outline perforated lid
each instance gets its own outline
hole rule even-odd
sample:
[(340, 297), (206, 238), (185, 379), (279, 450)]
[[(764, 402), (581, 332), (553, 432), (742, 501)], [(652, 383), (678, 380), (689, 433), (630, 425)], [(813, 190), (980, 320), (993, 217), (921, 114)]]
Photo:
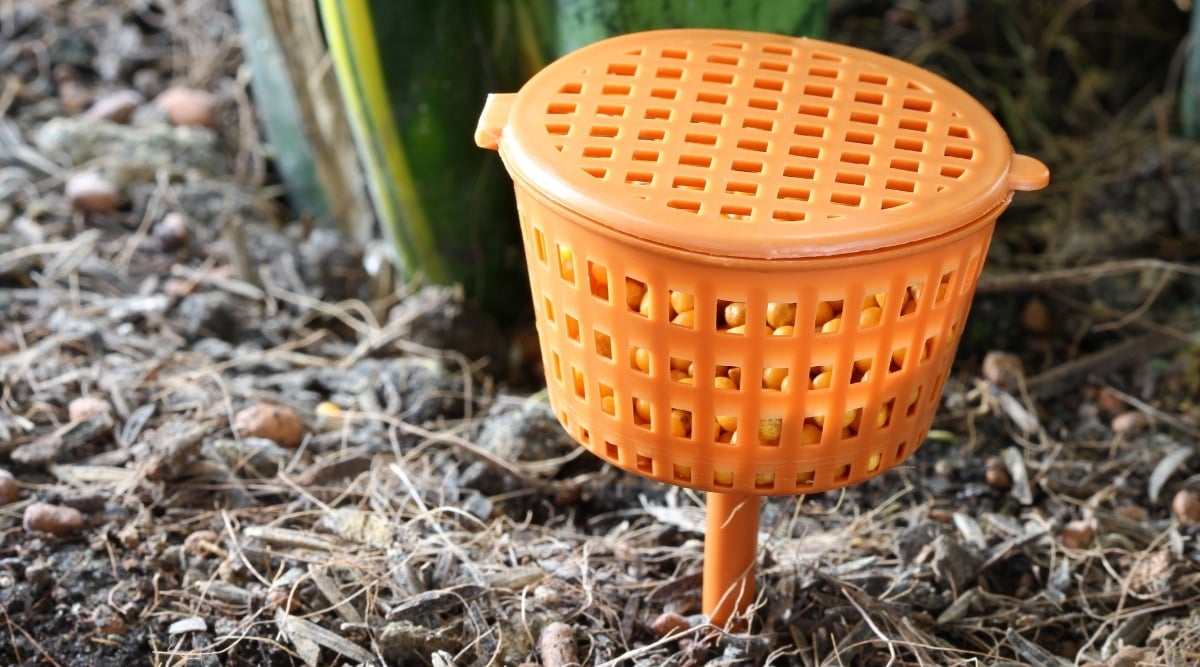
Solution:
[(928, 71), (872, 52), (816, 40), (748, 32), (688, 29), (635, 33), (595, 43), (548, 65), (514, 95), (491, 95), (476, 134), (477, 144), (499, 150), (514, 180), (597, 224), (656, 243), (705, 253), (748, 258), (802, 257), (867, 251), (933, 237), (969, 223), (1008, 201), (1011, 191), (1038, 189), (1048, 182), (1048, 170), (1037, 160), (1014, 154), (1009, 139), (987, 110), (962, 90)]

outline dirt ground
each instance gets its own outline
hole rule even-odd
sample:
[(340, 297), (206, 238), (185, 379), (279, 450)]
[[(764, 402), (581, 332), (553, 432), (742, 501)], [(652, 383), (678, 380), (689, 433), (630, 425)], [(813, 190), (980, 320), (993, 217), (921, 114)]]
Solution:
[[(14, 0), (0, 10), (0, 665), (563, 665), (563, 650), (593, 665), (1183, 665), (1200, 663), (1200, 357), (1195, 339), (1200, 243), (1200, 145), (1180, 138), (1174, 98), (1187, 16), (1170, 2), (978, 3), (834, 2), (832, 37), (900, 55), (949, 75), (990, 104), (1020, 150), (1049, 162), (1055, 181), (1046, 191), (1018, 198), (1001, 223), (934, 430), (906, 465), (852, 489), (764, 503), (756, 622), (748, 631), (718, 632), (699, 615), (704, 496), (647, 482), (606, 466), (574, 445), (553, 418), (523, 349), (529, 326), (501, 327), (465, 303), (453, 289), (415, 288), (376, 302), (360, 249), (289, 214), (258, 133), (234, 20), (224, 2)], [(179, 113), (159, 96), (172, 86), (196, 89)], [(201, 114), (200, 127), (178, 124), (187, 109)]]

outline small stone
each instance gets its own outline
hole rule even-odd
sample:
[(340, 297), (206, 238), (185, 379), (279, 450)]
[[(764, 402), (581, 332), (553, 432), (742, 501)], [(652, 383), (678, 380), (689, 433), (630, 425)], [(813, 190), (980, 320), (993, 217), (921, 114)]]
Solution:
[(145, 98), (135, 90), (129, 89), (123, 89), (106, 94), (98, 98), (84, 114), (88, 118), (122, 124), (128, 123), (136, 108), (145, 102)]
[(83, 396), (73, 399), (68, 406), (68, 414), (70, 421), (74, 422), (88, 419), (92, 417), (106, 413), (112, 414), (112, 406), (104, 399), (93, 396)]
[(155, 100), (155, 105), (165, 111), (171, 124), (176, 125), (196, 126), (210, 128), (214, 126), (216, 117), (217, 98), (207, 91), (179, 86), (172, 86), (159, 95)]
[(268, 439), (283, 447), (293, 448), (299, 445), (304, 435), (304, 425), (299, 413), (289, 406), (267, 403), (259, 403), (239, 411), (234, 417), (234, 428), (240, 437), (258, 437)]
[(152, 228), (151, 234), (163, 251), (168, 252), (173, 252), (186, 244), (189, 236), (189, 231), (186, 217), (181, 212), (169, 212)]
[(1100, 389), (1097, 393), (1096, 402), (1100, 409), (1106, 413), (1111, 414), (1119, 413), (1125, 410), (1128, 405), (1120, 397), (1117, 391), (1112, 388), (1107, 386)]
[(1200, 493), (1188, 489), (1184, 489), (1177, 492), (1172, 500), (1171, 506), (1173, 515), (1181, 524), (1190, 526), (1200, 524)]
[(54, 534), (61, 534), (79, 531), (84, 527), (85, 523), (82, 513), (73, 508), (45, 503), (34, 503), (25, 508), (23, 520), (23, 527), (28, 532), (42, 532)]
[(1038, 334), (1046, 334), (1052, 330), (1053, 325), (1050, 312), (1044, 301), (1040, 298), (1035, 296), (1026, 303), (1020, 315), (1021, 324), (1028, 332)]
[(986, 354), (982, 363), (982, 375), (990, 383), (1000, 388), (1008, 388), (1016, 385), (1017, 379), (1023, 375), (1021, 359), (1014, 354), (1001, 351), (991, 351)]
[(89, 170), (72, 174), (65, 183), (65, 195), (75, 209), (87, 213), (102, 213), (114, 211), (119, 206), (119, 194), (115, 185), (94, 170)]
[(989, 457), (985, 463), (985, 479), (988, 485), (996, 489), (1005, 491), (1011, 488), (1012, 484), (1011, 477), (1006, 466), (1001, 458), (997, 457)]
[(1073, 520), (1064, 525), (1060, 533), (1060, 539), (1063, 545), (1072, 549), (1085, 549), (1090, 547), (1095, 537), (1095, 528), (1093, 522), (1085, 520)]
[(19, 497), (19, 490), (15, 479), (11, 473), (4, 469), (0, 469), (0, 505), (6, 505), (16, 501)]
[(1135, 522), (1146, 522), (1149, 518), (1149, 514), (1146, 509), (1138, 505), (1131, 505), (1123, 505), (1115, 508), (1114, 513), (1118, 516), (1124, 519)]
[(663, 637), (673, 634), (677, 634), (690, 629), (691, 625), (687, 618), (675, 612), (664, 612), (654, 620), (652, 625), (653, 629), (658, 636)]
[(219, 545), (219, 535), (213, 530), (204, 529), (195, 531), (189, 534), (185, 539), (183, 547), (184, 552), (193, 554), (202, 555), (208, 553), (212, 547), (208, 545)]
[(1111, 426), (1115, 434), (1121, 436), (1129, 436), (1134, 435), (1141, 431), (1148, 425), (1148, 421), (1143, 413), (1138, 411), (1127, 411), (1119, 414), (1112, 419)]

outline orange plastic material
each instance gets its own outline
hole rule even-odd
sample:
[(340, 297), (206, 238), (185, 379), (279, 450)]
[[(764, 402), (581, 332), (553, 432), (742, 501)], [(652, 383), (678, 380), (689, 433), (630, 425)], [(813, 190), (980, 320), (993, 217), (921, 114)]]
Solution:
[(551, 403), (566, 429), (590, 451), (631, 473), (710, 492), (703, 607), (718, 624), (746, 610), (752, 598), (759, 496), (812, 493), (856, 483), (895, 467), (920, 446), (932, 421), (997, 220), (1015, 190), (1037, 190), (1049, 181), (1044, 164), (1014, 153), (1004, 132), (984, 108), (957, 87), (930, 73), (881, 55), (815, 40), (731, 31), (669, 30), (616, 37), (584, 48), (546, 67), (516, 94), (490, 96), (475, 137), (478, 145), (498, 150), (513, 178)]

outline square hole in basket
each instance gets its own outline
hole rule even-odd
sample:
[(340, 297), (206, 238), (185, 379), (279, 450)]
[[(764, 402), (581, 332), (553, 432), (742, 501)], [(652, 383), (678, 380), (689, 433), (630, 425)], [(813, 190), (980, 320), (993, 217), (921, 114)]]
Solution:
[(649, 400), (639, 397), (632, 397), (631, 402), (635, 425), (648, 429), (653, 429), (653, 408), (652, 404)]
[(905, 292), (905, 300), (901, 307), (901, 318), (914, 314), (918, 308), (924, 285), (924, 281), (918, 281), (908, 285)]
[(605, 457), (609, 460), (615, 462), (619, 462), (620, 458), (619, 454), (620, 452), (619, 447), (614, 443), (605, 440), (604, 445)]
[(734, 477), (733, 472), (727, 471), (715, 470), (713, 474), (713, 486), (721, 488), (732, 488), (734, 481)]
[(598, 384), (601, 409), (604, 413), (616, 417), (616, 402), (615, 395), (611, 387), (602, 382)]
[(903, 369), (907, 353), (907, 347), (902, 347), (893, 350), (891, 357), (890, 372), (896, 372)]
[(585, 379), (582, 371), (572, 366), (571, 369), (572, 373), (573, 389), (576, 396), (582, 399), (586, 399), (586, 392)]
[(608, 273), (605, 267), (588, 260), (587, 263), (589, 279), (589, 290), (592, 295), (607, 302), (609, 298), (609, 292)]
[(809, 115), (823, 118), (827, 118), (831, 112), (830, 106), (818, 104), (801, 104), (798, 109), (798, 112), (802, 115)]
[(796, 475), (796, 487), (804, 487), (813, 486), (815, 483), (815, 470), (799, 470)]
[(851, 472), (851, 465), (848, 463), (837, 466), (835, 469), (833, 478), (834, 482), (841, 483), (849, 480)]
[(925, 339), (920, 360), (921, 364), (929, 361), (932, 357), (936, 347), (936, 336), (931, 336)]
[(758, 117), (747, 117), (743, 119), (742, 127), (745, 129), (756, 129), (770, 132), (774, 130), (775, 124), (774, 120)]
[(645, 374), (649, 374), (652, 360), (650, 351), (646, 348), (634, 346), (630, 350), (630, 368)]
[(782, 436), (784, 423), (781, 418), (776, 418), (771, 417), (760, 419), (758, 427), (757, 441), (760, 446), (771, 447), (778, 447)]
[(769, 149), (769, 143), (764, 140), (745, 138), (740, 138), (737, 142), (737, 148), (747, 150), (758, 152), (767, 152)]
[(533, 227), (533, 234), (535, 243), (535, 247), (538, 259), (544, 264), (548, 262), (545, 237), (543, 231), (536, 227)]
[(691, 439), (693, 434), (692, 412), (687, 410), (672, 408), (669, 415), (670, 423), (670, 432), (673, 437)]
[(648, 107), (644, 113), (644, 118), (648, 120), (670, 120), (672, 116), (672, 110), (667, 108), (655, 107)]
[(598, 356), (611, 360), (613, 359), (612, 340), (611, 336), (599, 330), (594, 330), (593, 334), (595, 351)]
[(553, 302), (551, 301), (549, 297), (543, 297), (544, 315), (549, 322), (556, 322), (556, 314)]
[(582, 156), (586, 158), (594, 158), (607, 159), (612, 157), (613, 149), (607, 146), (600, 146), (588, 145), (583, 147), (582, 152)]
[(738, 334), (744, 334), (746, 322), (746, 306), (745, 302), (736, 301), (734, 302), (725, 302), (723, 306), (719, 308), (718, 315), (720, 322), (718, 323), (727, 333)]
[(638, 453), (636, 456), (635, 464), (638, 471), (647, 474), (653, 474), (654, 470), (653, 459), (649, 456)]
[(810, 368), (809, 375), (809, 383), (808, 388), (812, 390), (826, 390), (831, 387), (833, 378), (833, 370), (832, 366), (822, 365), (815, 365)]
[(644, 316), (648, 316), (649, 308), (649, 294), (645, 283), (634, 278), (628, 277), (625, 280), (625, 295), (627, 308), (631, 311), (640, 314)]
[(786, 383), (790, 386), (789, 379), (789, 370), (785, 367), (768, 367), (763, 369), (761, 380), (761, 387), (766, 390), (777, 391), (781, 391)]
[(876, 452), (871, 454), (868, 460), (866, 468), (866, 472), (871, 473), (878, 471), (882, 461), (882, 452)]
[(738, 57), (726, 54), (710, 54), (706, 56), (706, 62), (717, 64), (736, 66), (740, 65), (741, 59)]
[(920, 166), (920, 162), (917, 160), (905, 158), (892, 158), (889, 164), (890, 168), (903, 171), (915, 173), (919, 172)]
[(725, 192), (730, 195), (745, 196), (753, 196), (757, 195), (759, 187), (757, 184), (749, 182), (730, 181), (726, 185)]
[(641, 141), (660, 142), (665, 141), (665, 131), (660, 129), (647, 128), (643, 128), (638, 131), (637, 139)]
[(590, 444), (590, 432), (587, 428), (580, 426), (578, 432), (579, 441), (585, 445)]
[(576, 342), (580, 342), (581, 340), (580, 335), (579, 320), (568, 313), (564, 313), (564, 320), (566, 328), (566, 332), (569, 339)]
[(742, 221), (750, 218), (754, 210), (748, 206), (730, 205), (721, 205), (719, 212), (720, 216), (726, 219)]
[(686, 384), (692, 384), (693, 364), (691, 360), (684, 358), (671, 356), (669, 359), (669, 365), (672, 380)]
[(934, 302), (936, 304), (941, 304), (947, 300), (951, 293), (951, 285), (955, 272), (952, 270), (943, 274), (940, 279)]
[(859, 90), (854, 92), (854, 100), (857, 102), (879, 106), (883, 105), (885, 101), (885, 97), (883, 93), (873, 91)]
[(780, 336), (794, 336), (797, 313), (797, 304), (793, 302), (768, 302), (766, 309), (766, 322), (773, 330), (773, 335)]
[(910, 417), (916, 414), (924, 388), (922, 387), (917, 387), (910, 392), (906, 408), (906, 415)]
[(897, 399), (893, 398), (883, 403), (876, 424), (878, 430), (884, 429), (891, 425)]
[(868, 357), (855, 360), (853, 366), (850, 383), (857, 384), (866, 381), (870, 379), (870, 372), (873, 362), (872, 358)]
[(684, 137), (685, 143), (695, 144), (709, 146), (715, 146), (718, 141), (718, 135), (706, 132), (687, 132)]
[(776, 476), (774, 472), (766, 471), (760, 471), (755, 474), (755, 488), (761, 490), (772, 490), (775, 488)]
[(554, 377), (561, 384), (563, 384), (563, 376), (561, 368), (561, 361), (557, 352), (551, 352), (552, 363), (551, 366)]
[(557, 244), (557, 251), (559, 274), (563, 280), (573, 285), (575, 281), (575, 273), (574, 256), (572, 250), (559, 244)]
[(769, 98), (751, 97), (747, 100), (747, 105), (752, 108), (773, 111), (778, 111), (780, 104), (778, 100)]
[(897, 446), (896, 450), (895, 461), (900, 461), (906, 456), (907, 452), (907, 442), (902, 440)]
[(690, 303), (695, 303), (692, 299), (691, 295), (680, 292), (672, 292), (671, 299), (671, 317), (670, 321), (672, 325), (690, 329), (695, 328), (695, 312), (694, 307), (685, 307)]
[(673, 480), (683, 483), (690, 483), (692, 480), (692, 466), (688, 466), (680, 464), (673, 464)]

